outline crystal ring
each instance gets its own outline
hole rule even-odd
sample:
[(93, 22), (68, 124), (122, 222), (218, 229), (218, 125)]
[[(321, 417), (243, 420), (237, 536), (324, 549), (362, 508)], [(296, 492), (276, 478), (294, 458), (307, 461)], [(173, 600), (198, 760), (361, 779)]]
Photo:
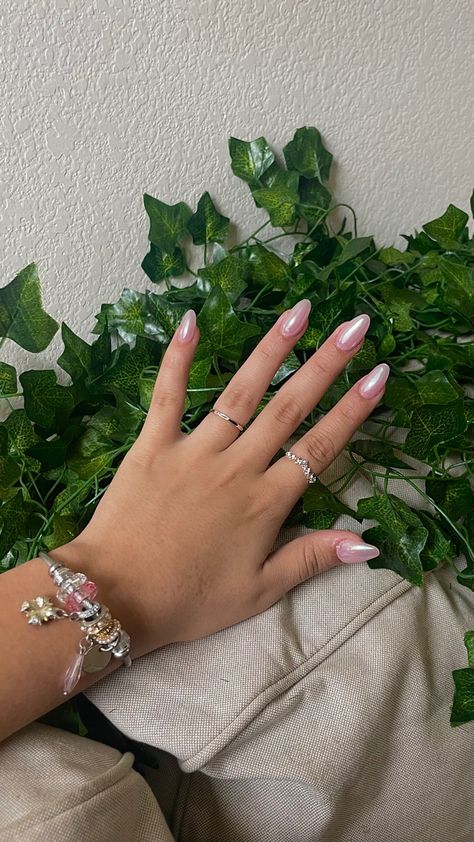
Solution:
[(210, 414), (212, 413), (235, 426), (240, 432), (244, 432), (244, 426), (243, 426), (231, 418), (225, 413), (217, 409), (210, 410)]
[(285, 455), (288, 459), (296, 464), (301, 467), (308, 483), (311, 484), (315, 483), (318, 479), (317, 475), (313, 473), (309, 464), (307, 460), (301, 457), (299, 457), (291, 451), (286, 451)]

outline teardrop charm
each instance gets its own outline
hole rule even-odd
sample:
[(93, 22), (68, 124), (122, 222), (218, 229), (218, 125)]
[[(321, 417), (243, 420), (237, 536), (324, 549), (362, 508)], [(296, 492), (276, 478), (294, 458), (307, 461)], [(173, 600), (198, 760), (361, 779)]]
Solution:
[(80, 652), (72, 660), (64, 676), (64, 687), (63, 691), (64, 695), (68, 695), (74, 688), (77, 684), (81, 676), (84, 657), (84, 653)]

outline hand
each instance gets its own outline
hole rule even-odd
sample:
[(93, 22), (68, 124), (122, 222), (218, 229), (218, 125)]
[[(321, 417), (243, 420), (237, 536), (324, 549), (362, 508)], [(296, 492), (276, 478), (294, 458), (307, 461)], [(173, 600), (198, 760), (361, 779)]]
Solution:
[[(339, 326), (315, 354), (289, 379), (242, 434), (232, 423), (210, 413), (189, 436), (180, 430), (189, 369), (199, 338), (194, 311), (188, 311), (164, 355), (143, 429), (123, 461), (85, 530), (71, 542), (51, 555), (89, 573), (99, 583), (99, 598), (108, 604), (132, 635), (134, 657), (171, 642), (197, 639), (264, 611), (297, 584), (342, 562), (365, 561), (379, 553), (353, 532), (332, 530), (310, 532), (272, 553), (272, 546), (285, 517), (308, 486), (302, 468), (285, 457), (269, 464), (361, 346), (370, 321), (365, 314)], [(276, 371), (305, 331), (311, 303), (304, 299), (280, 317), (221, 394), (215, 406), (243, 426), (249, 422)], [(383, 363), (355, 384), (327, 414), (291, 448), (297, 455), (306, 458), (316, 475), (327, 468), (380, 400), (390, 368)]]

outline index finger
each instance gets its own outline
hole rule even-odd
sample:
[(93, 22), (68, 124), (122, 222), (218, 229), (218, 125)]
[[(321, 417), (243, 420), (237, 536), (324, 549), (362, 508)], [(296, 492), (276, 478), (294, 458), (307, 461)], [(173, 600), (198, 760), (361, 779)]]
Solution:
[(192, 434), (195, 439), (201, 438), (201, 446), (217, 449), (226, 449), (238, 436), (238, 430), (234, 423), (244, 426), (250, 420), (276, 372), (304, 332), (307, 326), (311, 303), (308, 299), (302, 299), (292, 308), (281, 315), (268, 333), (264, 336), (251, 354), (234, 376), (217, 400), (213, 408), (220, 411), (233, 420), (231, 424), (213, 414), (207, 416)]

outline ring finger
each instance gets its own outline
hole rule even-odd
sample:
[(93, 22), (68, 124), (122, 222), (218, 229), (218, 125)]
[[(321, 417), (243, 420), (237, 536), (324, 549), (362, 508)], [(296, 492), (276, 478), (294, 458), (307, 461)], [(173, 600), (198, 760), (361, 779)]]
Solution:
[[(317, 475), (327, 468), (342, 450), (362, 423), (367, 419), (381, 398), (390, 370), (388, 365), (384, 363), (377, 366), (355, 384), (323, 418), (296, 443), (291, 452), (307, 461), (312, 472)], [(307, 487), (308, 481), (301, 466), (284, 456), (266, 470), (266, 478), (270, 485), (276, 504), (285, 512), (292, 507)]]

